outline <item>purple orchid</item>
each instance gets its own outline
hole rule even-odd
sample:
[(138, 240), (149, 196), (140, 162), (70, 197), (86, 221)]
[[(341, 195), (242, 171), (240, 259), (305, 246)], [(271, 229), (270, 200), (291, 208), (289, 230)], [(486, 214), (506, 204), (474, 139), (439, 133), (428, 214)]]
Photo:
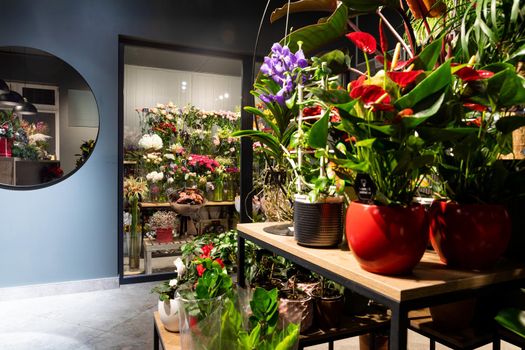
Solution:
[(271, 54), (264, 58), (264, 62), (260, 70), (263, 74), (269, 77), (275, 82), (281, 86), (281, 88), (275, 95), (271, 94), (265, 95), (261, 93), (260, 98), (264, 103), (270, 103), (275, 102), (281, 105), (284, 105), (285, 101), (290, 95), (294, 88), (294, 82), (297, 76), (296, 68), (306, 68), (308, 64), (303, 52), (300, 48), (294, 55), (287, 46), (282, 46), (278, 43), (275, 43), (272, 47)]

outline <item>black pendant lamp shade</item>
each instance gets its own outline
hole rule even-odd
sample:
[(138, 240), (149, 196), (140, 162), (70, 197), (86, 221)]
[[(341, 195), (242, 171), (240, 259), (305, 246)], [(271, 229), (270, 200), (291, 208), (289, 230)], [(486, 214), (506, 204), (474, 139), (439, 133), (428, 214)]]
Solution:
[(9, 87), (3, 79), (0, 79), (0, 94), (4, 94), (9, 93), (10, 90)]
[(14, 107), (13, 110), (16, 114), (27, 115), (36, 115), (37, 111), (36, 107), (32, 104), (28, 102), (26, 98), (23, 98), (23, 103)]
[(16, 92), (12, 91), (9, 92), (4, 94), (0, 94), (0, 108), (3, 107), (8, 107), (12, 108), (22, 104), (24, 103), (24, 100), (21, 95)]

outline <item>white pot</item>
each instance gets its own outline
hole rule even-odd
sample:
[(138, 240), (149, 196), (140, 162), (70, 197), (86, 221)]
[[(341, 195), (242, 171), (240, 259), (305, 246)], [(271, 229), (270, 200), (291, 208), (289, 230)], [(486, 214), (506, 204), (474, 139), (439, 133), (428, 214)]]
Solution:
[(160, 319), (164, 326), (168, 331), (175, 332), (179, 332), (179, 304), (177, 299), (171, 299), (165, 302), (158, 300), (158, 308)]

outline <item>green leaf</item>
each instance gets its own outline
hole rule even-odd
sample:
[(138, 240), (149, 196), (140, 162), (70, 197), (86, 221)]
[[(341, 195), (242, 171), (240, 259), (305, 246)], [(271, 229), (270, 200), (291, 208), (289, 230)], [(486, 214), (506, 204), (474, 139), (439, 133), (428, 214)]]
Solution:
[(443, 37), (441, 37), (425, 47), (417, 57), (414, 61), (415, 69), (422, 69), (426, 71), (430, 71), (433, 70), (439, 58), (442, 49)]
[(273, 122), (269, 116), (259, 109), (251, 106), (246, 106), (245, 105), (244, 110), (250, 113), (254, 114), (258, 116), (277, 134), (279, 134), (279, 131), (277, 125)]
[(346, 6), (339, 6), (334, 13), (330, 16), (326, 22), (303, 27), (291, 33), (279, 42), (283, 45), (287, 42), (291, 51), (295, 52), (299, 49), (298, 42), (302, 41), (302, 48), (305, 53), (309, 53), (318, 49), (327, 43), (335, 40), (347, 33), (347, 24), (348, 10)]
[[(525, 103), (525, 85), (524, 87), (525, 80), (516, 73), (512, 67), (499, 72), (487, 80), (487, 95), (490, 100), (494, 101), (495, 104), (501, 107), (508, 107)], [(472, 101), (477, 101), (474, 97)]]
[(282, 155), (283, 151), (279, 142), (277, 138), (270, 134), (261, 131), (253, 130), (240, 130), (232, 133), (232, 137), (250, 137), (260, 142), (268, 147), (278, 159)]
[(309, 90), (316, 96), (323, 101), (329, 104), (339, 105), (343, 105), (352, 101), (349, 95), (346, 90), (329, 90), (318, 88), (313, 88)]
[(420, 111), (410, 117), (405, 117), (402, 119), (402, 123), (407, 129), (411, 129), (415, 128), (421, 124), (425, 121), (430, 117), (436, 114), (439, 110), (443, 102), (445, 97), (445, 93), (442, 93), (440, 97), (436, 101), (433, 105), (426, 109)]
[[(392, 125), (385, 125), (379, 126), (372, 124), (367, 124), (363, 123), (363, 125), (367, 125), (372, 129), (376, 130), (386, 135), (387, 135), (391, 136), (395, 134), (397, 128)], [(366, 141), (368, 140), (363, 140)]]
[(513, 60), (514, 59), (525, 55), (525, 44), (524, 44), (512, 53), (509, 59), (509, 60)]
[(338, 50), (334, 50), (327, 53), (320, 57), (321, 61), (326, 63), (327, 67), (331, 70), (331, 74), (339, 74), (347, 72), (348, 68), (346, 62), (346, 55), (342, 51)]
[(523, 311), (516, 308), (506, 308), (501, 310), (500, 310), (495, 318), (496, 321), (504, 327), (522, 337), (525, 337), (525, 326), (523, 322)]
[(395, 107), (399, 110), (412, 107), (425, 98), (433, 94), (450, 85), (451, 81), (451, 72), (450, 61), (447, 61), (418, 84), (415, 88), (395, 102)]
[(349, 113), (354, 107), (358, 100), (350, 100), (352, 101), (342, 104), (335, 104), (334, 106), (341, 110), (342, 110)]
[(358, 147), (368, 148), (372, 148), (373, 145), (376, 140), (376, 138), (371, 138), (369, 139), (361, 140), (357, 142), (356, 142), (355, 146)]
[(498, 131), (502, 132), (504, 134), (510, 133), (515, 130), (521, 127), (525, 127), (525, 117), (523, 116), (510, 116), (506, 117), (503, 117), (499, 119), (496, 123), (496, 127)]
[(474, 127), (454, 128), (442, 128), (424, 127), (418, 130), (418, 132), (423, 139), (428, 142), (451, 141), (457, 141), (474, 134), (474, 135), (478, 133), (479, 129)]
[(325, 148), (327, 143), (328, 133), (329, 116), (330, 112), (328, 109), (324, 114), (322, 118), (315, 122), (312, 126), (309, 133), (307, 142), (311, 147), (316, 148)]

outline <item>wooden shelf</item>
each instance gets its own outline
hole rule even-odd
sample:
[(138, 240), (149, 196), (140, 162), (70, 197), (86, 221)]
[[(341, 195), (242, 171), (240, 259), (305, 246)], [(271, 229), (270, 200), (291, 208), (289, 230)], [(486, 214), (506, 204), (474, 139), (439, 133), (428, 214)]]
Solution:
[(322, 272), (335, 274), (344, 279), (363, 286), (396, 302), (403, 302), (437, 296), (451, 292), (458, 292), (464, 290), (474, 290), (496, 284), (525, 278), (525, 266), (502, 261), (499, 265), (488, 271), (478, 271), (456, 270), (447, 267), (441, 262), (435, 252), (426, 252), (421, 261), (416, 267), (411, 275), (403, 276), (386, 276), (370, 273), (361, 268), (351, 252), (338, 249), (318, 249), (299, 246), (292, 237), (271, 234), (264, 231), (265, 227), (283, 223), (252, 223), (250, 224), (238, 224), (237, 228), (241, 236), (288, 258), (315, 266)]
[[(158, 208), (171, 208), (171, 206), (169, 202), (139, 202), (139, 207), (142, 208), (149, 209), (149, 208), (153, 209)], [(236, 202), (230, 201), (225, 201), (219, 202), (207, 201), (204, 205), (204, 207), (217, 206), (234, 206)]]

